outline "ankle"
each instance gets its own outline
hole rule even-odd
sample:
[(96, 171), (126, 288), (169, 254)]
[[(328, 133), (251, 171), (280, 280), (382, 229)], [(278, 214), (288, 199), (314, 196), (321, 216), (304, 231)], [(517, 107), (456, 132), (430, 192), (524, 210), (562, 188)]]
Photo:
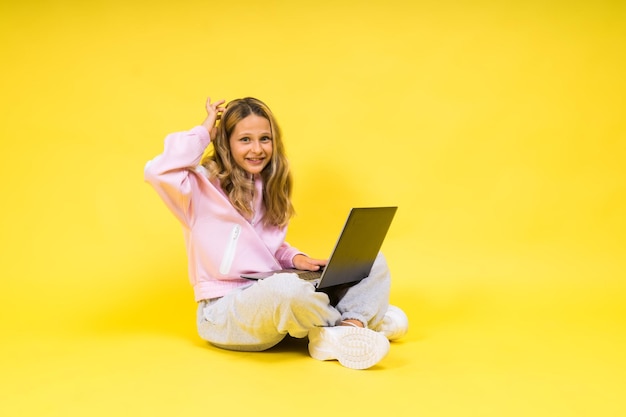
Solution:
[(365, 327), (363, 323), (361, 321), (354, 319), (344, 319), (346, 320), (342, 320), (339, 325), (342, 326), (349, 326), (363, 328)]

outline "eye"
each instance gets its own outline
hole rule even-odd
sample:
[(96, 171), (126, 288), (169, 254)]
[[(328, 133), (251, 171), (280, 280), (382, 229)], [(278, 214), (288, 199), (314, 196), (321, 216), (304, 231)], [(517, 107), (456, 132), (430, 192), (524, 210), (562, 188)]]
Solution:
[(264, 142), (271, 142), (272, 140), (272, 138), (268, 136), (265, 136), (261, 138), (261, 141)]
[(250, 140), (250, 138), (248, 137), (243, 137), (238, 140), (241, 142), (249, 142)]

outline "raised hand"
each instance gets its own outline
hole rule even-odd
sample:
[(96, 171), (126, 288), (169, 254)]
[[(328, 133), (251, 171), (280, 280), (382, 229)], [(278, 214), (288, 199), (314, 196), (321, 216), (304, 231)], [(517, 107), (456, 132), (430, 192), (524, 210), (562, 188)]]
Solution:
[(212, 140), (215, 138), (217, 122), (218, 122), (224, 110), (223, 104), (225, 103), (225, 100), (220, 100), (212, 104), (209, 96), (206, 102), (206, 106), (207, 116), (202, 125), (206, 128)]

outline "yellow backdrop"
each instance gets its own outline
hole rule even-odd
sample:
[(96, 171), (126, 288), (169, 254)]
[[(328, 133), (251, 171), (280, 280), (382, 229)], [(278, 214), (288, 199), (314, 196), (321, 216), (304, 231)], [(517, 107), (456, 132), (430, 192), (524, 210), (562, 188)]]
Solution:
[[(2, 176), (0, 330), (0, 414), (9, 416), (196, 415), (254, 412), (258, 415), (317, 415), (328, 409), (351, 415), (500, 416), (571, 416), (624, 415), (625, 362), (626, 153), (626, 16), (621, 2), (370, 1), (178, 1), (11, 1), (0, 4)], [(306, 356), (306, 344), (298, 340), (261, 355), (223, 352), (201, 343), (195, 334), (193, 297), (186, 278), (186, 260), (179, 226), (143, 179), (143, 163), (161, 151), (165, 134), (190, 128), (202, 121), (206, 95), (216, 99), (255, 96), (270, 104), (282, 127), (296, 182), (295, 203), (298, 213), (289, 230), (289, 242), (315, 256), (327, 257), (350, 206), (399, 205), (399, 210), (384, 246), (393, 274), (392, 302), (406, 309), (412, 331), (379, 366), (368, 372), (351, 372), (334, 363), (317, 363)]]

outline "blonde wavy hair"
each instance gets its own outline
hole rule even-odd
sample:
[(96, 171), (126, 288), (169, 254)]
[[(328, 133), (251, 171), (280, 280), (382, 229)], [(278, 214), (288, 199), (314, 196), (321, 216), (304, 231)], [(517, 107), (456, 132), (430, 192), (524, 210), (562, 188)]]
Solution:
[(208, 171), (210, 177), (217, 178), (233, 206), (245, 217), (249, 219), (254, 216), (252, 202), (254, 191), (254, 184), (249, 174), (236, 163), (232, 155), (230, 147), (230, 137), (238, 122), (252, 114), (265, 118), (269, 121), (271, 130), (273, 150), (270, 162), (260, 174), (263, 181), (263, 200), (266, 211), (262, 221), (266, 225), (285, 227), (295, 212), (291, 202), (292, 184), (292, 179), (282, 140), (280, 128), (268, 106), (260, 100), (250, 97), (230, 101), (226, 107), (217, 126), (216, 133), (201, 163)]

